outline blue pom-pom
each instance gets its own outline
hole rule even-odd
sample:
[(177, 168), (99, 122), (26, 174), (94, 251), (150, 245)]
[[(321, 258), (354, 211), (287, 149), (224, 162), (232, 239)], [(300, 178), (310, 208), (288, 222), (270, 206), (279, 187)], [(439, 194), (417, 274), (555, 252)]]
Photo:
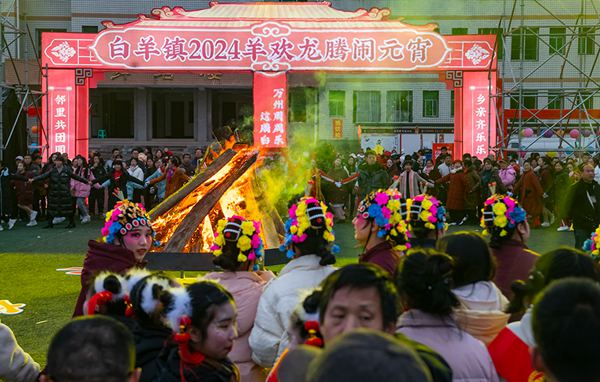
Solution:
[(284, 242), (284, 244), (280, 245), (279, 250), (282, 252), (286, 252), (287, 248), (287, 246)]
[(335, 255), (336, 255), (340, 253), (340, 246), (336, 244), (334, 244), (331, 248), (331, 253)]
[(293, 250), (289, 249), (286, 254), (287, 258), (291, 259), (295, 256), (295, 252)]
[(587, 239), (584, 243), (582, 248), (586, 251), (591, 251), (592, 249), (592, 241), (591, 239)]
[(377, 234), (377, 235), (379, 238), (383, 238), (386, 234), (385, 230), (379, 230)]

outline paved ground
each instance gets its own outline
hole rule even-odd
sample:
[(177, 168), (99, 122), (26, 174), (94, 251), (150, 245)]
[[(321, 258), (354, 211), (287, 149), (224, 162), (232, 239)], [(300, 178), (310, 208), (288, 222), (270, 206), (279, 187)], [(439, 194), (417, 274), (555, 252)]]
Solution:
[[(74, 253), (85, 254), (88, 240), (98, 238), (102, 224), (99, 219), (85, 225), (78, 224), (75, 229), (65, 229), (66, 223), (59, 224), (52, 229), (42, 229), (44, 222), (35, 227), (25, 227), (25, 222), (18, 222), (12, 231), (0, 231), (0, 253), (60, 253), (65, 254)], [(558, 232), (553, 228), (533, 230), (528, 246), (538, 252), (542, 253), (561, 245), (573, 245), (574, 241), (572, 232)], [(350, 223), (336, 225), (335, 230), (338, 241), (342, 248), (341, 257), (352, 257), (357, 255), (361, 250), (353, 239), (353, 229)], [(450, 232), (461, 230), (472, 230), (481, 231), (480, 227), (470, 226), (451, 227)]]

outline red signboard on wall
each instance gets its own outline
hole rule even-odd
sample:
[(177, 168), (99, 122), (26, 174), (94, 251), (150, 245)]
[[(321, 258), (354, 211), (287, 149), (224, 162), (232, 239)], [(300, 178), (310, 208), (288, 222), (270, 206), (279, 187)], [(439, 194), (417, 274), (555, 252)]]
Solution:
[(482, 72), (464, 72), (466, 82), (470, 85), (463, 88), (463, 116), (462, 120), (463, 124), (463, 152), (468, 153), (481, 159), (491, 154), (490, 147), (494, 147), (496, 143), (496, 119), (495, 108), (490, 101), (490, 93), (495, 95), (496, 79), (496, 75), (492, 72), (492, 80), (488, 80), (488, 73)]
[[(57, 70), (48, 72), (48, 82), (52, 83), (47, 88), (47, 97), (48, 113), (42, 114), (44, 124), (47, 133), (47, 141), (49, 152), (53, 152), (68, 153), (70, 157), (74, 157), (76, 149), (75, 144), (76, 136), (76, 105), (75, 78), (73, 72), (68, 70)], [(42, 139), (46, 138), (42, 133)]]
[(453, 156), (454, 144), (452, 143), (433, 143), (432, 146), (433, 157), (434, 163), (441, 153), (441, 151), (442, 147), (446, 147), (448, 150), (448, 155), (449, 153), (452, 157)]
[(287, 146), (287, 102), (288, 98), (287, 91), (287, 77), (285, 73), (270, 73), (254, 72), (254, 79), (253, 87), (254, 97), (254, 144), (256, 147), (271, 148), (281, 148)]

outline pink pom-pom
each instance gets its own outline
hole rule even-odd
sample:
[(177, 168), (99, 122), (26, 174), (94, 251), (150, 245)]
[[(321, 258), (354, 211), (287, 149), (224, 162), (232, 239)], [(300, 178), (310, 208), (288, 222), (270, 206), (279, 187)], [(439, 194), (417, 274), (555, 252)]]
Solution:
[(437, 218), (436, 216), (432, 214), (432, 216), (431, 214), (428, 218), (428, 221), (432, 223), (436, 223), (437, 222)]
[(433, 215), (437, 215), (437, 207), (434, 205), (433, 204), (429, 210)]
[(385, 206), (381, 208), (382, 214), (386, 219), (390, 219), (391, 215), (391, 210)]
[(260, 246), (261, 242), (260, 238), (258, 234), (254, 234), (251, 240), (251, 244), (252, 248), (257, 248)]
[(511, 212), (515, 208), (516, 204), (515, 204), (514, 200), (513, 200), (509, 197), (505, 197), (503, 200), (504, 204), (507, 206), (507, 210)]
[(106, 226), (102, 228), (101, 231), (102, 236), (107, 236), (109, 233), (109, 228)]
[(248, 255), (248, 260), (255, 260), (256, 258), (255, 252), (253, 251), (251, 251)]
[(296, 217), (297, 205), (295, 204), (293, 204), (290, 208), (288, 212), (290, 217), (292, 218)]

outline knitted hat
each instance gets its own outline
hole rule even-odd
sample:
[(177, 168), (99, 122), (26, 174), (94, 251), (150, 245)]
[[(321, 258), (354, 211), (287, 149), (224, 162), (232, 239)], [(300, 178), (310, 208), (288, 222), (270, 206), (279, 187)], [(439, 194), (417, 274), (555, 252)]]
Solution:
[(407, 213), (407, 202), (397, 190), (384, 190), (380, 189), (369, 194), (358, 206), (358, 216), (367, 219), (372, 219), (379, 229), (377, 235), (391, 242), (394, 248), (400, 251), (404, 251), (410, 248), (409, 240), (410, 236), (406, 221)]
[(105, 224), (101, 231), (102, 237), (102, 241), (112, 245), (119, 234), (122, 238), (130, 231), (142, 226), (146, 226), (151, 229), (154, 246), (158, 246), (161, 244), (154, 240), (156, 234), (151, 225), (150, 219), (143, 205), (130, 202), (127, 200), (123, 200), (116, 203), (114, 209), (106, 213), (106, 217)]
[(510, 196), (495, 194), (486, 200), (482, 209), (481, 226), (484, 229), (483, 234), (497, 234), (501, 237), (504, 237), (520, 223), (526, 221), (526, 211), (518, 205), (518, 202)]
[(335, 254), (339, 252), (339, 247), (334, 244), (335, 237), (333, 229), (333, 214), (327, 211), (325, 204), (312, 197), (303, 197), (289, 209), (289, 218), (285, 224), (286, 233), (284, 242), (280, 248), (281, 251), (287, 251), (288, 258), (294, 257), (294, 251), (289, 247), (294, 243), (303, 243), (307, 238), (307, 230), (323, 230), (323, 238), (328, 242), (331, 253)]
[[(219, 220), (215, 234), (215, 240), (211, 248), (213, 255), (217, 257), (222, 255), (225, 246), (227, 242), (236, 243), (236, 246), (239, 250), (237, 261), (242, 264), (248, 260), (254, 260), (258, 261), (263, 258), (264, 252), (263, 242), (260, 236), (260, 221), (247, 220), (243, 217), (235, 215), (229, 218)], [(257, 271), (258, 269), (258, 264), (254, 264)]]

